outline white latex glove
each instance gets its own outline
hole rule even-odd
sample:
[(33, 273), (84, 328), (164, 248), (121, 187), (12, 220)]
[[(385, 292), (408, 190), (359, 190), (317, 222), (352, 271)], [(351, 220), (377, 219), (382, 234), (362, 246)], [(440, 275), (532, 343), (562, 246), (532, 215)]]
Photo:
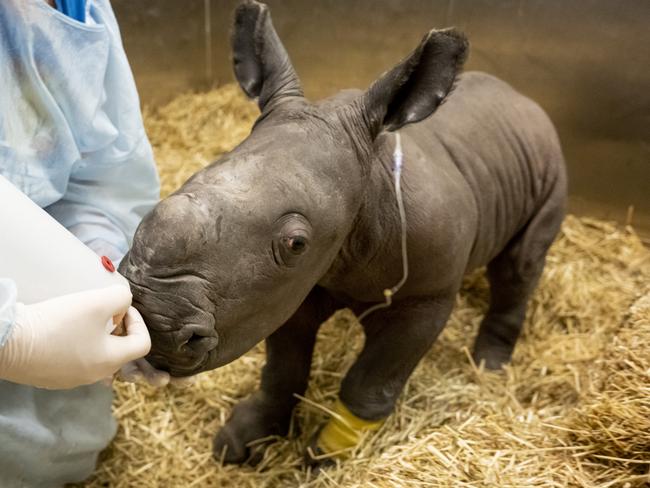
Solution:
[(123, 381), (135, 383), (145, 383), (155, 387), (163, 387), (170, 384), (179, 387), (186, 387), (192, 385), (196, 382), (196, 376), (182, 377), (172, 377), (169, 373), (154, 368), (146, 359), (142, 358), (128, 363), (121, 368), (117, 378)]
[[(16, 315), (14, 327), (6, 344), (0, 351), (0, 378), (18, 383), (51, 389), (66, 389), (97, 382), (111, 376), (125, 363), (144, 356), (149, 352), (151, 345), (150, 337), (142, 319), (135, 309), (129, 307), (132, 297), (129, 288), (117, 285), (101, 289), (71, 294), (27, 306), (20, 303), (16, 304)], [(111, 336), (107, 330), (107, 326), (114, 316), (125, 314), (126, 336)]]

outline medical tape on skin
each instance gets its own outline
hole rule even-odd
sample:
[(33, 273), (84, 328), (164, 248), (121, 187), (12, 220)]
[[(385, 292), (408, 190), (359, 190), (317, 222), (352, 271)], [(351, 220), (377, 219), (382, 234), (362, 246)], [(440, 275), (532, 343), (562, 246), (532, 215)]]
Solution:
[(365, 434), (377, 431), (383, 424), (385, 419), (371, 421), (362, 419), (353, 414), (338, 398), (333, 409), (335, 415), (327, 423), (320, 433), (318, 437), (316, 445), (324, 454), (329, 454), (336, 457), (343, 458), (348, 456), (351, 449), (358, 445)]

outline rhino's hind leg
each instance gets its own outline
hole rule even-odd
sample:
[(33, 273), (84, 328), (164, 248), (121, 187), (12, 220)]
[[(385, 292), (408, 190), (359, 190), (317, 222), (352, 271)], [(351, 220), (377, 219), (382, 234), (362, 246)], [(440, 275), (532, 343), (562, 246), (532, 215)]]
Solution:
[(487, 271), (491, 295), (489, 308), (481, 324), (475, 343), (473, 356), (476, 363), (484, 362), (487, 369), (500, 369), (504, 363), (509, 362), (524, 321), (528, 301), (538, 282), (544, 267), (546, 254), (560, 228), (564, 215), (565, 190), (564, 181), (560, 180), (540, 210), (532, 218), (522, 231), (511, 240), (504, 250), (488, 264)]
[(283, 436), (288, 434), (293, 409), (298, 402), (293, 393), (304, 394), (308, 381), (313, 350), (318, 328), (334, 311), (331, 301), (322, 289), (315, 288), (291, 318), (281, 327), (266, 339), (266, 349), (267, 361), (263, 369), (260, 389), (247, 399), (236, 405), (229, 419), (218, 433), (214, 441), (213, 450), (216, 459), (229, 463), (244, 463), (255, 464), (261, 460), (268, 442), (256, 443), (255, 441), (272, 436)]

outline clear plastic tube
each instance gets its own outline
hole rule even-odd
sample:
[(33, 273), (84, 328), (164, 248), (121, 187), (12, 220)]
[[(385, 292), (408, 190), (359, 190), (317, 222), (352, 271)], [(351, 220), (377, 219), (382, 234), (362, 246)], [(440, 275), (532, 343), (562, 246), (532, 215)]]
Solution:
[(385, 298), (385, 302), (374, 305), (365, 310), (358, 318), (360, 322), (369, 315), (378, 310), (392, 306), (392, 298), (402, 287), (408, 278), (409, 265), (408, 264), (407, 239), (407, 224), (401, 188), (401, 176), (403, 165), (403, 154), (400, 133), (396, 132), (396, 139), (395, 148), (393, 154), (393, 172), (396, 200), (400, 217), (401, 233), (402, 278), (391, 288), (385, 289), (383, 293)]

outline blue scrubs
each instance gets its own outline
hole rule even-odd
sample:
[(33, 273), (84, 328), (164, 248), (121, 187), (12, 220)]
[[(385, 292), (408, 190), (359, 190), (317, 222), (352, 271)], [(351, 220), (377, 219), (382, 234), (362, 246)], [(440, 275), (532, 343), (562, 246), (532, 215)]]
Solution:
[(56, 5), (57, 9), (65, 14), (70, 17), (80, 22), (85, 22), (86, 12), (86, 0), (56, 0)]
[[(137, 224), (159, 199), (159, 184), (150, 145), (144, 131), (136, 88), (120, 38), (118, 26), (108, 0), (88, 0), (82, 20), (51, 7), (43, 0), (0, 0), (0, 173), (42, 207), (97, 253), (119, 261), (128, 248)], [(100, 384), (67, 391), (49, 391), (0, 381), (0, 487), (49, 487), (82, 480), (92, 473), (98, 453), (112, 440), (116, 427), (110, 412), (112, 391)], [(16, 296), (14, 283), (0, 276), (0, 350), (11, 333)], [(59, 5), (76, 3), (59, 1)]]

